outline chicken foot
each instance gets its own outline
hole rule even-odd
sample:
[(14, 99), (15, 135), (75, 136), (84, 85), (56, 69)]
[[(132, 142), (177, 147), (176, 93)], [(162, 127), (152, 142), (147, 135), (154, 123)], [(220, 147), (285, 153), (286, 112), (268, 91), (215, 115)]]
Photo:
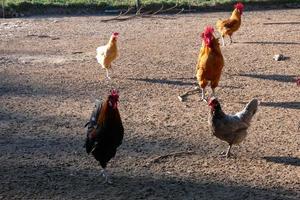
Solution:
[(105, 183), (112, 184), (112, 182), (109, 176), (109, 174), (106, 169), (104, 169), (100, 171), (102, 172), (99, 174), (105, 178)]
[(229, 144), (229, 146), (226, 152), (221, 152), (221, 155), (227, 158), (231, 157), (232, 156), (234, 155), (230, 152), (232, 145), (233, 144)]
[(184, 101), (185, 99), (184, 98), (201, 90), (200, 89), (199, 87), (196, 87), (192, 90), (190, 90), (181, 95), (178, 96), (178, 98), (180, 101)]

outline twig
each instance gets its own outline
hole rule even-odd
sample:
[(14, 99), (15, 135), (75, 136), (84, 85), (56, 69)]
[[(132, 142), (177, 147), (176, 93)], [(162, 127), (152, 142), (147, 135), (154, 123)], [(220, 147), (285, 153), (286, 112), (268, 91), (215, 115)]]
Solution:
[(119, 15), (115, 17), (109, 19), (105, 19), (101, 20), (101, 22), (105, 22), (114, 20), (118, 20), (118, 18), (121, 18), (119, 17), (124, 16), (131, 11), (134, 7), (131, 7), (127, 9), (127, 12), (126, 10), (124, 14), (122, 10)]
[(174, 15), (177, 15), (183, 12), (184, 10), (184, 8), (182, 8), (179, 12)]
[(70, 53), (74, 54), (82, 54), (84, 52), (80, 51), (75, 51)]
[(176, 5), (167, 9), (161, 11), (161, 13), (169, 11), (177, 7), (178, 5), (176, 3)]
[(142, 10), (143, 6), (139, 6), (141, 7), (137, 10), (135, 15), (138, 16), (140, 15), (140, 11)]
[(152, 15), (154, 15), (158, 13), (163, 10), (163, 6), (164, 8), (163, 4), (160, 9), (157, 11), (151, 14)]
[[(119, 15), (115, 17), (109, 19), (105, 19), (101, 20), (102, 22), (115, 21), (113, 20), (120, 21), (124, 21), (137, 17), (143, 17), (147, 18), (148, 17), (152, 17), (157, 14), (160, 13), (166, 12), (171, 10), (177, 7), (177, 3), (175, 6), (168, 8), (164, 10), (163, 11), (164, 6), (162, 5), (160, 9), (154, 12), (153, 11), (147, 11), (143, 13), (141, 13), (141, 10), (145, 7), (141, 6), (140, 6), (138, 10), (136, 11), (135, 15), (129, 16), (130, 17), (125, 17), (122, 16), (124, 16), (131, 11), (134, 7), (129, 8), (124, 14), (122, 11), (121, 11)], [(184, 8), (182, 8), (176, 15), (184, 11)], [(165, 18), (168, 19), (174, 19), (172, 18)], [(153, 12), (152, 14), (149, 13)]]
[(168, 8), (164, 10), (163, 11), (164, 6), (162, 4), (161, 8), (150, 15), (143, 15), (143, 17), (152, 17), (157, 14), (160, 13), (166, 12), (171, 10), (177, 7), (177, 3), (176, 5), (170, 8)]
[(194, 88), (196, 89), (190, 90), (188, 91), (183, 94), (178, 96), (178, 98), (180, 101), (184, 101), (186, 99), (184, 98), (190, 95), (200, 91), (200, 88), (198, 87)]
[(151, 162), (148, 162), (148, 165), (152, 163), (157, 163), (159, 160), (164, 159), (170, 157), (176, 157), (186, 155), (192, 155), (197, 153), (194, 151), (181, 151), (179, 152), (174, 152), (167, 154), (159, 156), (156, 157), (149, 161)]

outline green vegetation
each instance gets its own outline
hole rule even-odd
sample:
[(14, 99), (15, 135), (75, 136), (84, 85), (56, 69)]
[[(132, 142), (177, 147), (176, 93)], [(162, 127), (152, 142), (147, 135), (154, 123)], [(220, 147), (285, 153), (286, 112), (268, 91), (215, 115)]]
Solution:
[[(38, 14), (47, 13), (47, 10), (52, 9), (60, 9), (58, 13), (61, 13), (62, 10), (67, 11), (66, 14), (74, 12), (72, 11), (85, 10), (83, 13), (99, 11), (105, 9), (111, 9), (126, 8), (130, 7), (135, 6), (136, 0), (1, 0), (5, 2), (5, 10), (12, 11), (21, 13), (32, 14)], [(155, 8), (163, 4), (167, 6), (175, 6), (177, 3), (178, 7), (197, 8), (201, 8), (209, 6), (214, 6), (225, 7), (229, 5), (232, 6), (233, 3), (238, 1), (238, 0), (141, 0), (142, 5), (147, 8)], [(257, 5), (274, 5), (290, 3), (300, 3), (300, 0), (239, 0), (240, 2), (244, 2), (248, 4)]]

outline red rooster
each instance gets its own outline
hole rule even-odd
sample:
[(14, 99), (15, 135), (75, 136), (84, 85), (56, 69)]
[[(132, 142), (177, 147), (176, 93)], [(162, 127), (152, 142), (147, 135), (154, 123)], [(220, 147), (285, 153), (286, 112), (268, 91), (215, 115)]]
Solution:
[(232, 13), (231, 17), (228, 19), (223, 20), (219, 19), (216, 24), (217, 28), (221, 35), (222, 42), (222, 46), (224, 46), (224, 36), (227, 35), (230, 37), (230, 45), (232, 42), (232, 34), (237, 31), (240, 27), (241, 23), (241, 16), (243, 12), (244, 8), (244, 6), (242, 3), (238, 3), (233, 7), (235, 7), (234, 11)]
[(105, 182), (111, 183), (109, 176), (106, 170), (107, 163), (115, 156), (117, 149), (121, 144), (123, 139), (124, 134), (124, 130), (119, 112), (118, 107), (119, 96), (117, 90), (112, 90), (111, 93), (105, 101), (101, 105), (100, 101), (96, 101), (95, 108), (91, 116), (90, 121), (84, 126), (88, 126), (87, 137), (85, 143), (85, 147), (88, 154), (92, 153), (95, 158), (100, 164), (103, 170), (101, 172), (102, 176), (105, 177)]
[(250, 125), (251, 120), (257, 110), (258, 106), (258, 100), (254, 99), (249, 102), (242, 111), (239, 112), (234, 115), (227, 115), (222, 111), (221, 106), (217, 98), (212, 98), (210, 99), (208, 104), (211, 109), (209, 121), (213, 135), (222, 140), (227, 142), (230, 145), (225, 155), (226, 157), (230, 157), (231, 155), (230, 151), (233, 144), (239, 144), (244, 140), (247, 135), (247, 130)]
[(221, 51), (218, 39), (216, 39), (213, 33), (214, 33), (214, 29), (212, 27), (208, 26), (207, 25), (201, 35), (203, 42), (202, 40), (202, 45), (198, 58), (198, 62), (196, 68), (196, 76), (199, 84), (202, 91), (202, 100), (206, 100), (205, 97), (205, 88), (209, 82), (210, 82), (212, 90), (212, 95), (215, 96), (215, 88), (217, 87), (220, 80), (221, 75), (223, 66), (224, 66), (224, 60)]

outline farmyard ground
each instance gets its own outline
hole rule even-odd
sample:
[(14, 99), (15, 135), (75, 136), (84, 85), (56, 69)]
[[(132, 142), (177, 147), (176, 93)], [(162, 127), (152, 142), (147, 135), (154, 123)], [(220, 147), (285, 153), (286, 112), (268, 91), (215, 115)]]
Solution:
[[(299, 129), (300, 87), (296, 86), (294, 78), (300, 75), (300, 29), (299, 24), (300, 10), (257, 11), (245, 12), (241, 28), (233, 37), (235, 43), (222, 49), (225, 60), (225, 66), (217, 93), (222, 102), (223, 108), (227, 113), (233, 113), (242, 109), (246, 102), (255, 97), (261, 101), (258, 113), (254, 118), (247, 138), (241, 145), (233, 147), (232, 152), (236, 154), (236, 159), (221, 159), (219, 153), (228, 147), (225, 143), (213, 137), (209, 131), (207, 120), (209, 110), (206, 104), (200, 101), (199, 95), (190, 96), (183, 104), (176, 97), (195, 86), (194, 71), (201, 42), (199, 35), (205, 25), (214, 24), (218, 18), (227, 18), (230, 12), (179, 15), (176, 19), (172, 16), (158, 16), (154, 18), (139, 18), (126, 21), (104, 23), (100, 20), (108, 18), (99, 16), (83, 17), (47, 17), (0, 20), (0, 96), (1, 107), (0, 120), (1, 164), (0, 171), (1, 179), (0, 198), (5, 199), (221, 199), (299, 199), (300, 133)], [(90, 115), (95, 97), (105, 97), (113, 86), (120, 91), (120, 103), (119, 107), (125, 128), (125, 139), (116, 156), (110, 163), (109, 167), (114, 183), (110, 186), (103, 183), (98, 164), (91, 156), (87, 156), (83, 147), (85, 132), (83, 127)], [(111, 81), (105, 80), (105, 71), (98, 67), (95, 57), (95, 47), (105, 44), (113, 31), (120, 32), (119, 44), (120, 56), (115, 63)], [(181, 151), (185, 152), (194, 151), (191, 155), (172, 156), (152, 162), (158, 156)], [(279, 52), (290, 59), (278, 62), (271, 58)]]

